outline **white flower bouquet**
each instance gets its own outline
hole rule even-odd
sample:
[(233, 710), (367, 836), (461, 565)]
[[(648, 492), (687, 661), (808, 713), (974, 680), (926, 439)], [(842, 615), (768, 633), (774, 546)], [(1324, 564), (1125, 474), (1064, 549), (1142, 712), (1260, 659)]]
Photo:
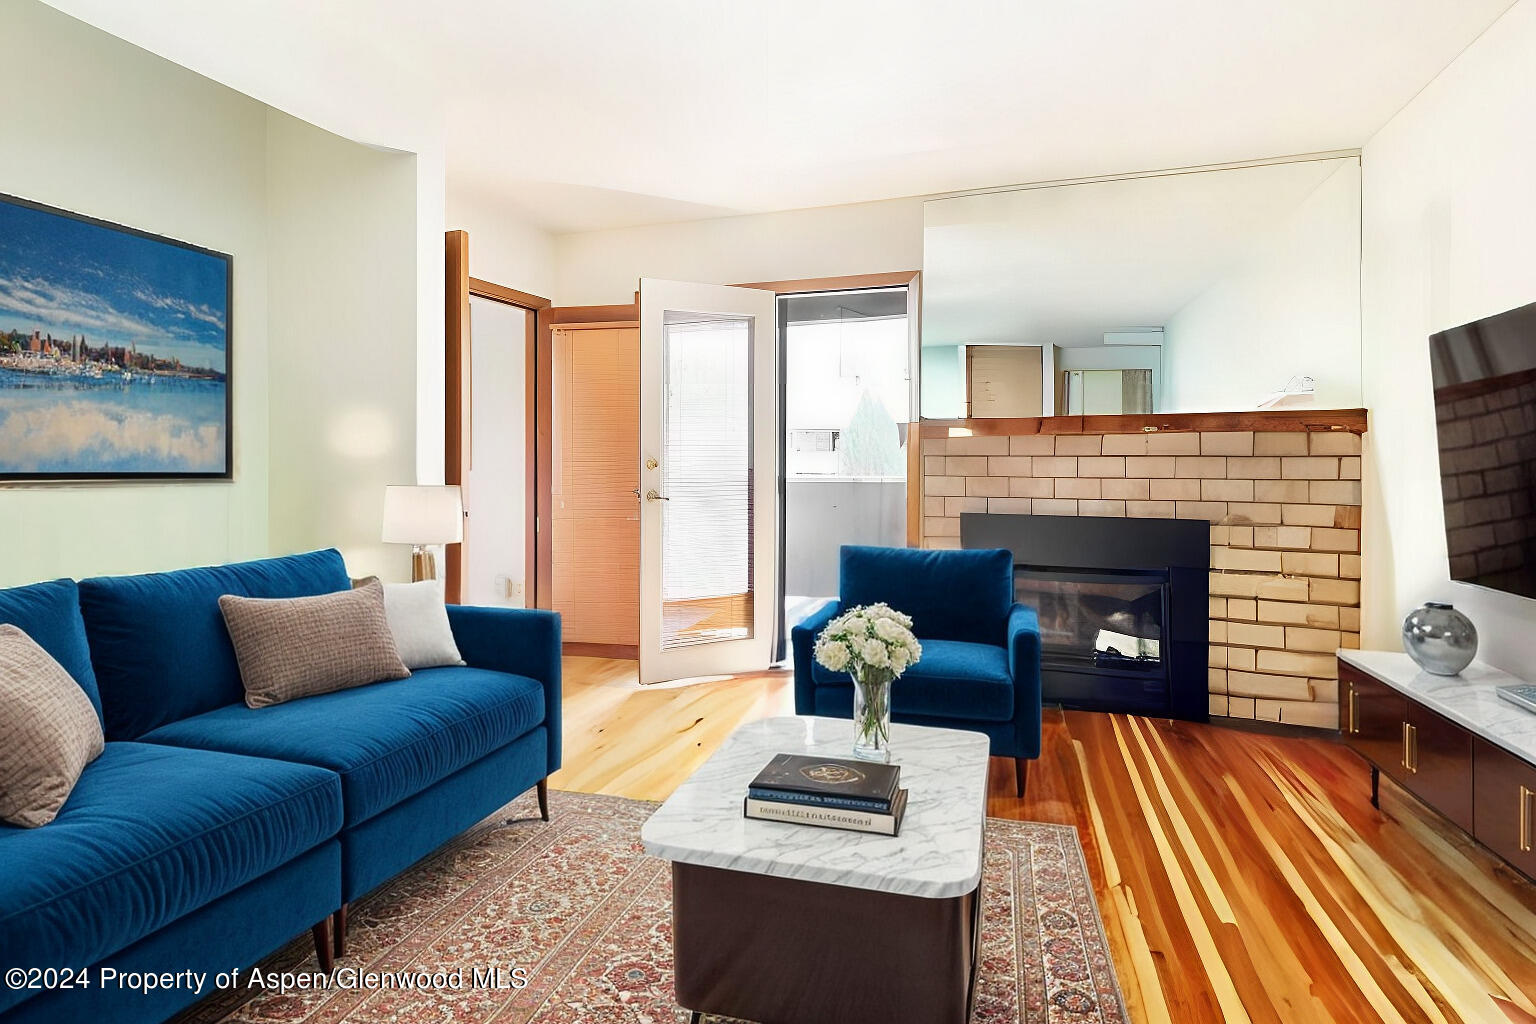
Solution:
[(888, 762), (890, 727), (890, 684), (921, 658), (922, 647), (911, 631), (912, 618), (881, 603), (853, 608), (833, 619), (818, 636), (814, 648), (814, 657), (819, 664), (833, 672), (848, 672), (854, 683), (855, 756)]

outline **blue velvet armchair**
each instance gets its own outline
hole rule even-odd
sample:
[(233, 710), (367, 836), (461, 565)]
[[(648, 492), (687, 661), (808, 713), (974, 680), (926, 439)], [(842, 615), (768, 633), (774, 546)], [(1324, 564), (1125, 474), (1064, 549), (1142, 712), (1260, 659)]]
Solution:
[(841, 548), (839, 600), (829, 603), (791, 630), (797, 714), (852, 718), (852, 678), (816, 664), (812, 654), (815, 638), (830, 620), (847, 608), (881, 601), (913, 617), (913, 630), (923, 647), (922, 658), (892, 685), (892, 719), (897, 722), (979, 731), (990, 737), (992, 755), (1014, 759), (1018, 794), (1024, 796), (1029, 760), (1039, 757), (1041, 742), (1041, 650), (1038, 620), (1034, 609), (1014, 602), (1013, 559), (1008, 550), (943, 550), (846, 546)]

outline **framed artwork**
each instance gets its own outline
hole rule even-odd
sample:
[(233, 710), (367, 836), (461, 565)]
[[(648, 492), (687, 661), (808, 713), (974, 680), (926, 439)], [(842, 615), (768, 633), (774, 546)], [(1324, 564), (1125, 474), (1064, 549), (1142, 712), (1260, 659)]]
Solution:
[(0, 194), (0, 481), (231, 479), (232, 469), (230, 356), (232, 257), (175, 240)]

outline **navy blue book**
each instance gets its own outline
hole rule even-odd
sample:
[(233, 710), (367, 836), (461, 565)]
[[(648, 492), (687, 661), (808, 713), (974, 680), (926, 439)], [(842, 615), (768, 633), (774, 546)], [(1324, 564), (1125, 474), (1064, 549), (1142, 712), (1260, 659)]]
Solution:
[(775, 756), (750, 784), (747, 796), (753, 799), (883, 813), (889, 813), (900, 782), (900, 766), (851, 760), (788, 754), (780, 754)]

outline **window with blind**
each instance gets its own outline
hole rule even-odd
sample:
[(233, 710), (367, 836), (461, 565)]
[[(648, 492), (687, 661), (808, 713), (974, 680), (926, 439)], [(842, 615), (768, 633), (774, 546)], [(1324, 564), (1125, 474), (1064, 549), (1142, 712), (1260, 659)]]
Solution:
[(669, 311), (664, 328), (665, 412), (661, 466), (667, 503), (662, 519), (663, 648), (711, 641), (753, 636), (753, 547), (751, 362), (752, 332), (749, 319), (706, 317)]

